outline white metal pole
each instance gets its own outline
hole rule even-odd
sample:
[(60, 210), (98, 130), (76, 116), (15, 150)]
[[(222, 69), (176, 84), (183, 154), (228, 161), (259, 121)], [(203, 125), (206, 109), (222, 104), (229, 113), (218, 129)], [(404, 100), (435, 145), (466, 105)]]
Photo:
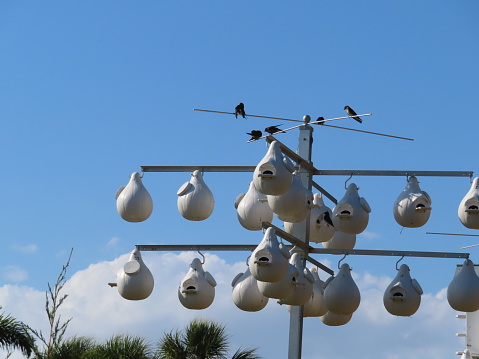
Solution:
[[(288, 359), (301, 359), (303, 323), (303, 306), (291, 306), (290, 315), (289, 345), (288, 350)], [(312, 147), (312, 138), (313, 128), (307, 124), (310, 120), (310, 116), (307, 115), (303, 117), (305, 124), (300, 127), (300, 133), (298, 143), (298, 155), (304, 159), (311, 163)], [(299, 174), (301, 181), (305, 188), (312, 190), (312, 178), (313, 174), (307, 169), (301, 166), (300, 165)], [(301, 228), (298, 228), (298, 239), (299, 239), (309, 245), (309, 214)], [(303, 265), (305, 265), (305, 260), (303, 257)]]

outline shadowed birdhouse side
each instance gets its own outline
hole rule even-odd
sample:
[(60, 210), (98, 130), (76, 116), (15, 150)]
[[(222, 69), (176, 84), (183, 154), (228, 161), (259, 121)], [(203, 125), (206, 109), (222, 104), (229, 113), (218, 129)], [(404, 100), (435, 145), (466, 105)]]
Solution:
[(333, 216), (332, 220), (335, 228), (343, 233), (352, 234), (358, 234), (364, 231), (367, 227), (371, 210), (365, 198), (359, 197), (358, 188), (353, 182), (347, 188), (345, 195), (338, 203), (332, 211)]
[(415, 176), (411, 176), (408, 180), (408, 183), (403, 191), (399, 195), (394, 203), (393, 210), (394, 217), (397, 223), (403, 227), (416, 228), (423, 226), (429, 219), (432, 208), (431, 206), (432, 202), (430, 197), (426, 192), (421, 190), (418, 180)]
[(479, 177), (475, 177), (473, 181), (470, 189), (460, 203), (458, 210), (458, 216), (461, 222), (466, 228), (475, 229), (479, 229)]
[(466, 260), (456, 273), (447, 290), (447, 299), (449, 304), (454, 310), (466, 312), (474, 312), (479, 310), (479, 278), (476, 273), (474, 268), (474, 264), (471, 260), (467, 259)]
[(422, 289), (417, 281), (411, 278), (409, 268), (406, 264), (402, 264), (399, 269), (397, 275), (386, 289), (383, 296), (383, 302), (386, 309), (390, 314), (398, 316), (412, 316), (418, 309), (421, 302), (421, 296), (423, 293)]
[(251, 274), (249, 267), (245, 273), (241, 273), (237, 275), (234, 279), (232, 283), (233, 289), (232, 294), (233, 300), (236, 306), (243, 311), (254, 312), (261, 310), (267, 305), (269, 298), (264, 296), (260, 291), (258, 287), (258, 282)]

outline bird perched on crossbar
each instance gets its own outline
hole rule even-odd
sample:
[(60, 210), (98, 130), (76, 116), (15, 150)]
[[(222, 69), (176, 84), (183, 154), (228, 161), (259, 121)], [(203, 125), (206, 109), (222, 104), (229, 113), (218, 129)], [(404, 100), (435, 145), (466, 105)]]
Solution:
[(284, 133), (286, 132), (278, 128), (282, 124), (278, 125), (270, 126), (264, 129), (264, 131), (270, 134), (272, 134), (280, 132)]
[(323, 125), (323, 122), (317, 122), (320, 121), (324, 121), (325, 120), (324, 117), (320, 116), (321, 117), (318, 117), (316, 121), (317, 123), (318, 124)]
[(245, 104), (241, 103), (235, 107), (235, 117), (237, 118), (238, 115), (243, 116), (241, 117), (246, 118), (245, 109), (244, 110), (244, 105)]
[(352, 118), (359, 122), (360, 123), (362, 123), (362, 120), (353, 109), (346, 105), (344, 108), (349, 116), (353, 116)]
[(262, 132), (259, 130), (253, 130), (249, 133), (246, 133), (251, 136), (251, 139), (249, 141), (257, 140), (262, 136)]

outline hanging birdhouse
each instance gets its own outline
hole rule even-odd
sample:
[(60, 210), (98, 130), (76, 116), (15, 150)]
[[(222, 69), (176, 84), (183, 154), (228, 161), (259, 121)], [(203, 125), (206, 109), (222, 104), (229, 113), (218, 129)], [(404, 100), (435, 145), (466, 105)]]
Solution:
[[(309, 241), (317, 243), (329, 241), (333, 236), (336, 231), (331, 222), (332, 212), (327, 206), (325, 206), (320, 193), (316, 193), (313, 197), (313, 205), (310, 211)], [(306, 219), (298, 223), (284, 222), (284, 227), (286, 232), (298, 238), (302, 238), (298, 229), (300, 228), (304, 228)]]
[(447, 298), (449, 303), (452, 308), (458, 311), (469, 312), (474, 312), (479, 310), (479, 278), (476, 273), (474, 268), (474, 264), (471, 260), (467, 259), (455, 275), (448, 287), (447, 294)]
[(139, 173), (135, 172), (131, 175), (129, 183), (125, 186), (119, 189), (116, 195), (116, 206), (118, 212), (123, 219), (129, 222), (142, 222), (149, 218), (153, 209), (153, 202), (151, 196), (144, 186)]
[(285, 298), (278, 301), (279, 304), (298, 305), (302, 305), (308, 302), (311, 297), (313, 288), (314, 278), (308, 269), (303, 265), (303, 261), (301, 253), (293, 253), (289, 263), (294, 266), (297, 270), (298, 274), (297, 274), (293, 292)]
[(272, 222), (273, 218), (273, 210), (269, 207), (266, 195), (259, 192), (252, 181), (246, 194), (238, 196), (235, 205), (237, 212), (237, 216), (240, 223), (243, 227), (249, 230), (262, 230), (262, 222)]
[[(317, 268), (315, 267), (310, 269), (311, 274), (315, 280), (313, 284), (313, 288), (311, 296), (307, 303), (304, 304), (303, 309), (303, 317), (319, 317), (325, 315), (328, 311), (328, 310), (324, 302), (324, 298), (323, 296), (324, 292), (323, 287), (324, 283), (319, 277)], [(290, 311), (291, 307), (290, 305), (287, 305), (288, 311)]]
[(352, 314), (359, 307), (360, 301), (360, 293), (358, 288), (351, 275), (351, 269), (347, 263), (342, 264), (338, 273), (333, 279), (327, 282), (324, 291), (324, 296), (325, 304), (329, 311), (335, 314), (344, 315)]
[(342, 315), (335, 314), (329, 311), (326, 314), (320, 317), (321, 321), (326, 325), (331, 326), (339, 326), (347, 324), (351, 319), (352, 318), (352, 314)]
[(408, 184), (407, 185), (397, 198), (394, 204), (393, 211), (396, 222), (403, 227), (415, 228), (423, 226), (428, 221), (431, 211), (431, 204), (432, 202), (430, 197), (426, 192), (421, 190), (418, 180), (415, 176), (411, 176), (408, 180)]
[(399, 269), (397, 275), (386, 289), (383, 298), (384, 305), (387, 311), (393, 315), (400, 316), (411, 316), (418, 310), (421, 300), (421, 296), (423, 293), (422, 289), (418, 282), (410, 277), (410, 269), (406, 264), (402, 264)]
[(311, 192), (306, 190), (302, 184), (298, 174), (293, 175), (292, 183), (288, 191), (281, 195), (268, 195), (267, 197), (269, 206), (281, 221), (297, 223), (305, 220), (313, 203), (313, 196)]
[(458, 211), (458, 215), (461, 222), (466, 228), (475, 229), (479, 229), (479, 177), (476, 177), (473, 182), (469, 191), (462, 200), (459, 206)]
[(333, 236), (330, 240), (326, 242), (322, 242), (322, 246), (327, 249), (353, 249), (356, 243), (356, 236), (355, 234), (351, 234), (343, 233), (339, 231), (336, 230)]
[(283, 276), (281, 280), (276, 282), (268, 282), (258, 281), (258, 288), (263, 295), (269, 298), (283, 299), (289, 296), (293, 293), (298, 274), (298, 269), (293, 265), (288, 263), (288, 270), (285, 276)]
[(196, 170), (192, 173), (190, 181), (185, 183), (177, 192), (178, 198), (177, 204), (180, 214), (185, 218), (192, 221), (199, 221), (207, 219), (212, 214), (214, 207), (214, 198), (212, 193), (204, 181), (202, 171)]
[(233, 279), (232, 284), (233, 289), (232, 294), (233, 300), (236, 306), (243, 311), (254, 312), (258, 311), (262, 309), (267, 305), (269, 298), (264, 296), (259, 290), (258, 286), (258, 282), (251, 274), (249, 267), (245, 273), (240, 273)]
[(136, 249), (131, 252), (129, 260), (117, 274), (117, 287), (118, 291), (123, 298), (130, 300), (142, 300), (147, 298), (152, 293), (154, 286), (154, 280), (150, 271), (143, 261), (140, 252)]
[(178, 290), (178, 296), (180, 301), (183, 306), (189, 309), (204, 309), (210, 306), (214, 299), (216, 282), (210, 273), (204, 270), (201, 261), (197, 258), (195, 258), (190, 265), (189, 271), (182, 281)]
[(465, 349), (462, 354), (460, 359), (473, 359), (472, 355), (471, 354), (469, 349)]
[(333, 210), (333, 215), (332, 220), (336, 230), (349, 234), (358, 234), (364, 231), (368, 225), (369, 217), (369, 213), (371, 212), (371, 208), (365, 199), (359, 196), (358, 191), (358, 187), (352, 182), (347, 188), (346, 193), (342, 199), (338, 203)]
[(265, 156), (256, 167), (253, 176), (253, 181), (257, 190), (266, 195), (280, 195), (286, 193), (291, 185), (292, 181), (292, 174), (294, 171), (294, 167), (291, 162), (285, 157), (283, 155), (280, 148), (280, 144), (276, 141), (273, 141), (270, 145), (266, 155)]
[(276, 282), (282, 280), (288, 271), (290, 254), (286, 247), (279, 243), (276, 236), (274, 228), (270, 227), (265, 232), (263, 239), (253, 252), (249, 261), (249, 268), (253, 277), (259, 281), (268, 282)]

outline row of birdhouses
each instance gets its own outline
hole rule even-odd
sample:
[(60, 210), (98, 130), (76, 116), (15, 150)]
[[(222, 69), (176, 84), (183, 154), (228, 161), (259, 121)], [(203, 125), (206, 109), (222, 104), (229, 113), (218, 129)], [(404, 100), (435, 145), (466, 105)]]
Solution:
[[(357, 184), (352, 183), (348, 186), (343, 197), (332, 210), (325, 206), (319, 194), (314, 195), (303, 186), (292, 162), (282, 154), (279, 143), (273, 140), (266, 155), (255, 168), (252, 181), (247, 192), (238, 196), (235, 202), (238, 220), (243, 227), (249, 230), (262, 230), (262, 222), (271, 222), (274, 214), (290, 228), (294, 227), (294, 223), (303, 222), (311, 212), (312, 229), (313, 233), (310, 240), (317, 243), (329, 241), (333, 237), (335, 230), (346, 234), (355, 235), (364, 231), (368, 224), (371, 209), (367, 201), (359, 196)], [(399, 195), (394, 203), (393, 210), (394, 217), (398, 224), (404, 227), (416, 228), (424, 225), (430, 217), (432, 200), (428, 194), (420, 188), (417, 178), (411, 175), (406, 187)], [(177, 190), (178, 199), (177, 206), (182, 217), (192, 221), (206, 220), (213, 212), (215, 203), (213, 194), (204, 181), (202, 172), (196, 169), (191, 175), (191, 179)], [(139, 173), (134, 172), (129, 183), (118, 191), (116, 197), (117, 210), (122, 218), (130, 222), (141, 222), (149, 218), (153, 209), (153, 200), (143, 184)], [(468, 228), (479, 229), (479, 177), (474, 179), (471, 188), (459, 205), (458, 214), (461, 223)]]
[[(351, 275), (351, 268), (345, 263), (341, 265), (339, 272), (324, 282), (320, 279), (316, 268), (309, 269), (305, 267), (301, 252), (294, 249), (288, 250), (277, 238), (274, 228), (270, 227), (266, 231), (262, 240), (249, 257), (247, 271), (240, 273), (232, 280), (232, 295), (235, 305), (241, 310), (253, 312), (263, 309), (270, 299), (276, 299), (279, 304), (290, 306), (304, 306), (304, 317), (317, 316), (326, 324), (333, 326), (346, 324), (360, 305), (360, 292)], [(384, 292), (383, 301), (386, 310), (394, 316), (411, 316), (418, 310), (423, 292), (418, 282), (410, 277), (410, 268), (404, 263), (398, 270), (397, 275)], [(203, 269), (203, 263), (196, 257), (190, 265), (190, 269), (179, 285), (178, 296), (181, 303), (185, 308), (198, 310), (208, 308), (214, 300), (216, 282), (212, 275)], [(152, 293), (154, 282), (152, 274), (143, 261), (139, 250), (133, 250), (129, 260), (118, 273), (116, 285), (121, 296), (129, 300), (144, 300)], [(447, 299), (452, 308), (459, 311), (471, 312), (479, 310), (479, 278), (474, 269), (474, 264), (468, 258), (454, 277), (447, 290)]]

